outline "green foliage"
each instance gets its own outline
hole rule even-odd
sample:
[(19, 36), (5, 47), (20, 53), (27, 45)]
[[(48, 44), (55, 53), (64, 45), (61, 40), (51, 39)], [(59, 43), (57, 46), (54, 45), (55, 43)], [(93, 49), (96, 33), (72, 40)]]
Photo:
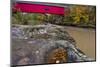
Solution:
[(28, 25), (33, 25), (40, 24), (44, 21), (45, 17), (43, 14), (39, 14), (31, 13), (27, 13), (15, 12), (17, 13), (13, 13), (12, 18), (12, 23), (14, 24), (18, 24), (27, 25), (30, 24)]

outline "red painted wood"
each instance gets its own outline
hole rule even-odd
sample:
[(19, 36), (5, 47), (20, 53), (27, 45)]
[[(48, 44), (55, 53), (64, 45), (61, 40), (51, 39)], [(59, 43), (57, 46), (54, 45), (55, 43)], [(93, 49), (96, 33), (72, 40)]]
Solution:
[(64, 15), (64, 7), (52, 6), (45, 5), (35, 4), (31, 4), (21, 3), (17, 3), (16, 5), (15, 3), (14, 10), (17, 9), (15, 10), (20, 10), (22, 12), (35, 13), (43, 13), (43, 14), (47, 13), (51, 14)]

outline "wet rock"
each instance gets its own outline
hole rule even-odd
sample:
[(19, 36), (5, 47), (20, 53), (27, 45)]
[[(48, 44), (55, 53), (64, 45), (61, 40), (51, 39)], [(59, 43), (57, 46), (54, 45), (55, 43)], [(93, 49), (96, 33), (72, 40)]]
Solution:
[[(83, 53), (77, 49), (76, 43), (75, 41), (66, 30), (64, 27), (56, 25), (49, 24), (45, 25), (37, 25), (33, 26), (25, 25), (16, 25), (12, 28), (11, 32), (12, 30), (12, 60), (13, 58), (12, 63), (13, 61), (15, 65), (19, 65), (34, 64), (42, 64), (47, 63), (48, 59), (50, 54), (55, 54), (51, 52), (53, 52), (58, 49), (63, 48), (65, 51), (67, 55), (66, 57), (65, 56), (64, 62), (66, 58), (66, 60), (67, 62), (71, 62), (84, 61), (91, 61), (91, 59), (89, 58)], [(58, 60), (55, 60), (55, 63), (62, 63), (62, 59), (61, 61), (62, 56), (59, 56), (61, 57), (56, 59)], [(62, 54), (58, 52), (59, 54), (64, 55)], [(56, 55), (58, 56), (58, 54)], [(59, 60), (60, 58), (60, 62)]]

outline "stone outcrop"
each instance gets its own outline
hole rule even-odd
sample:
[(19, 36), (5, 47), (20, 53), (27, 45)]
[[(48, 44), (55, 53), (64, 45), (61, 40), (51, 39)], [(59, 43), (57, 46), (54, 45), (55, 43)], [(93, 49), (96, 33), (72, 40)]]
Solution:
[[(70, 36), (65, 28), (61, 26), (49, 24), (45, 24), (47, 25), (39, 25), (31, 26), (25, 25), (27, 26), (23, 25), (13, 25), (11, 29), (12, 47), (12, 65), (21, 65), (34, 64), (38, 64), (55, 63), (61, 63), (74, 62), (87, 61), (91, 61), (93, 60), (89, 58), (82, 52), (77, 48), (75, 40)], [(51, 62), (52, 61), (54, 62)]]

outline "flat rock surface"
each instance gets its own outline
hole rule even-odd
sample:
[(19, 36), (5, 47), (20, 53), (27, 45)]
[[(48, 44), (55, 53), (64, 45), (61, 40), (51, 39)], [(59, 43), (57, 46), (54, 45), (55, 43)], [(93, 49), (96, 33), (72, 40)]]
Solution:
[[(71, 61), (72, 59), (74, 63), (74, 60), (79, 61), (83, 61), (81, 60), (83, 59), (84, 62), (85, 59), (84, 58), (85, 57), (87, 56), (83, 55), (85, 54), (79, 53), (79, 55), (78, 54), (78, 50), (77, 49), (75, 40), (66, 32), (68, 31), (65, 31), (65, 28), (61, 26), (49, 24), (45, 25), (41, 25), (31, 26), (25, 25), (27, 26), (23, 25), (18, 25), (12, 26), (12, 31), (11, 29), (12, 35), (12, 64), (15, 65), (20, 65), (35, 64), (42, 64), (46, 63), (45, 61), (48, 55), (49, 52), (50, 54), (51, 50), (53, 50), (55, 48), (63, 48), (67, 50), (68, 51), (69, 59), (68, 58), (69, 62), (73, 62)], [(82, 57), (81, 56), (84, 56), (84, 57), (80, 58)], [(68, 49), (66, 48), (71, 48), (69, 49)], [(80, 55), (80, 56), (81, 57), (77, 57), (79, 56)], [(73, 50), (69, 50), (71, 49), (72, 49)]]

